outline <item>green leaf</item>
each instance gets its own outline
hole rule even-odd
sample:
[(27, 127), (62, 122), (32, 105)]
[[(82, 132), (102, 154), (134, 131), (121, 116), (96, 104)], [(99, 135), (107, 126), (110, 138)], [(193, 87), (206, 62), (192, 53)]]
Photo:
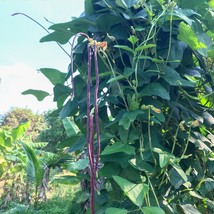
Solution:
[(62, 120), (64, 127), (66, 131), (67, 136), (70, 137), (79, 133), (80, 131), (76, 124), (68, 118), (67, 117)]
[(137, 95), (133, 94), (132, 98), (129, 93), (127, 96), (127, 99), (129, 108), (131, 111), (135, 111), (135, 110), (139, 109), (139, 105), (140, 103), (136, 100), (136, 96)]
[(213, 192), (214, 188), (214, 180), (211, 178), (205, 178), (205, 179), (201, 181), (199, 186), (200, 188), (198, 190), (203, 197), (206, 197), (207, 193), (212, 192)]
[(107, 81), (107, 84), (114, 82), (119, 80), (127, 78), (125, 76), (119, 75), (121, 76), (117, 76), (112, 78)]
[(125, 130), (128, 130), (130, 126), (134, 121), (138, 115), (143, 114), (145, 113), (141, 110), (135, 110), (133, 111), (127, 112), (123, 114), (123, 116), (119, 122), (119, 125), (123, 126)]
[(72, 162), (68, 165), (67, 170), (72, 171), (70, 172), (77, 170), (83, 170), (87, 167), (89, 166), (89, 160), (87, 159), (79, 159), (78, 161), (74, 162)]
[(129, 40), (133, 46), (139, 41), (139, 39), (133, 35), (132, 35), (128, 38), (128, 42)]
[(127, 214), (128, 212), (128, 210), (117, 208), (110, 207), (105, 210), (105, 214)]
[(148, 44), (146, 45), (137, 46), (139, 47), (135, 48), (135, 51), (142, 51), (142, 50), (154, 47), (156, 47), (156, 45), (154, 44)]
[(214, 0), (209, 0), (208, 3), (209, 6), (213, 9), (214, 9)]
[(172, 163), (172, 167), (173, 167), (169, 172), (170, 183), (177, 189), (184, 183), (187, 182), (187, 177), (185, 173), (179, 165), (173, 164)]
[(36, 155), (35, 151), (29, 146), (26, 144), (22, 142), (21, 142), (23, 149), (28, 158), (27, 167), (26, 166), (26, 171), (29, 181), (34, 183), (37, 188), (42, 182), (42, 181), (44, 174), (44, 164), (41, 162), (39, 160)]
[(191, 87), (195, 87), (195, 83), (191, 82), (188, 80), (186, 80), (180, 77), (180, 75), (172, 68), (168, 66), (166, 66), (164, 70), (164, 73), (160, 76), (164, 79), (171, 85), (174, 86), (180, 86)]
[(102, 176), (106, 177), (107, 178), (112, 178), (113, 175), (118, 175), (120, 171), (121, 168), (120, 165), (114, 162), (114, 163), (113, 165), (111, 161), (110, 163), (105, 163), (104, 167), (102, 167), (99, 171), (99, 175)]
[(141, 92), (142, 96), (158, 96), (164, 99), (169, 100), (170, 100), (169, 91), (167, 91), (167, 89), (163, 87), (160, 83), (152, 83), (144, 87), (142, 91)]
[(61, 44), (66, 44), (69, 40), (69, 39), (75, 34), (70, 31), (55, 31), (51, 33), (46, 36), (45, 36), (42, 38), (40, 40), (41, 43), (46, 42), (53, 41), (57, 42)]
[(65, 77), (66, 73), (63, 73), (56, 69), (48, 68), (42, 68), (38, 70), (45, 75), (53, 85), (60, 84), (58, 83), (63, 84), (65, 81)]
[(91, 0), (85, 0), (85, 10), (86, 16), (92, 15), (94, 12), (93, 5), (93, 1)]
[(74, 135), (61, 142), (60, 141), (57, 145), (57, 148), (61, 149), (67, 147), (69, 147), (69, 152), (80, 151), (84, 148), (86, 140), (85, 140), (84, 136), (77, 134), (78, 135)]
[(45, 97), (50, 96), (50, 94), (48, 92), (40, 90), (33, 89), (29, 89), (21, 93), (24, 95), (32, 95), (36, 97), (38, 101), (42, 101)]
[(129, 77), (130, 75), (134, 73), (135, 70), (134, 69), (129, 67), (125, 67), (124, 69), (124, 73), (123, 73), (125, 77)]
[(129, 47), (124, 45), (116, 45), (113, 47), (117, 48), (127, 51), (131, 52), (131, 53), (135, 54), (135, 51)]
[(60, 118), (63, 119), (66, 117), (68, 117), (70, 114), (75, 112), (75, 114), (78, 109), (78, 104), (74, 99), (73, 101), (69, 100), (68, 101), (63, 107), (59, 114)]
[(96, 23), (88, 19), (81, 17), (80, 18), (76, 18), (69, 22), (64, 23), (54, 24), (48, 28), (55, 31), (51, 33), (41, 39), (40, 42), (46, 42), (53, 41), (61, 43), (59, 44), (64, 44), (68, 42), (72, 36), (79, 32), (87, 33), (89, 27), (96, 27)]
[(15, 127), (12, 131), (12, 136), (14, 141), (15, 141), (19, 138), (24, 135), (26, 131), (30, 126), (30, 121), (28, 121), (28, 122), (21, 124), (16, 128)]
[(180, 212), (178, 213), (182, 212), (184, 214), (200, 214), (202, 213), (198, 211), (193, 205), (189, 204), (182, 205), (178, 204), (177, 207), (179, 208)]
[(67, 96), (65, 95), (69, 96), (71, 93), (71, 89), (69, 87), (62, 84), (56, 84), (53, 89), (54, 93), (54, 101), (58, 101), (58, 99)]
[(113, 178), (120, 187), (124, 192), (129, 199), (136, 205), (139, 207), (141, 207), (143, 204), (144, 198), (146, 194), (147, 194), (149, 189), (148, 185), (142, 183), (140, 184), (136, 184), (132, 183), (129, 181), (121, 177), (117, 176), (113, 176)]
[(206, 45), (199, 41), (199, 40), (196, 35), (193, 31), (190, 26), (189, 26), (183, 22), (181, 22), (179, 26), (179, 33), (177, 38), (182, 41), (186, 43), (188, 45), (194, 50), (197, 50), (201, 48), (206, 48)]
[(111, 145), (108, 145), (101, 154), (102, 155), (107, 155), (121, 152), (123, 153), (127, 153), (125, 154), (131, 155), (135, 153), (135, 148), (127, 144), (124, 144), (120, 142), (117, 142)]
[(170, 163), (170, 159), (172, 159), (176, 157), (170, 153), (163, 151), (162, 150), (158, 148), (154, 148), (154, 152), (158, 153), (159, 155), (159, 163), (161, 168), (163, 168), (168, 164)]
[[(195, 15), (200, 15), (193, 10), (189, 9), (185, 9), (175, 8), (173, 11), (173, 20), (182, 20), (189, 24), (191, 27), (193, 20), (189, 18), (188, 17), (188, 16)], [(169, 20), (170, 18), (170, 13), (169, 15)]]
[(143, 207), (142, 209), (144, 214), (165, 214), (164, 210), (159, 207)]
[(120, 16), (111, 14), (112, 13), (105, 13), (103, 14), (98, 16), (96, 20), (96, 23), (99, 29), (99, 30), (104, 31), (104, 32), (109, 33), (110, 29), (114, 26), (120, 23), (121, 23), (122, 19)]

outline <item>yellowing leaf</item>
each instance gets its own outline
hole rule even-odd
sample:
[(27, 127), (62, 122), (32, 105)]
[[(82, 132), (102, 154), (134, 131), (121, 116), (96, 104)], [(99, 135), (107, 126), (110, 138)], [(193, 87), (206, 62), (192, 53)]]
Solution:
[(192, 29), (191, 28), (191, 27), (183, 22), (181, 22), (179, 26), (179, 33), (177, 38), (182, 41), (186, 43), (188, 45), (194, 50), (197, 50), (202, 48), (206, 48), (206, 45), (203, 43), (199, 41), (199, 40)]

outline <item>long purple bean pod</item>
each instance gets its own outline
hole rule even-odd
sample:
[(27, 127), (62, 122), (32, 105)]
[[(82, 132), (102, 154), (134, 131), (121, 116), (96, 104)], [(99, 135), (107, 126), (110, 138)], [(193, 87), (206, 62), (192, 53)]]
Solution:
[(99, 71), (98, 64), (97, 51), (97, 47), (95, 42), (94, 47), (94, 57), (95, 69), (96, 83), (94, 93), (94, 100), (95, 116), (96, 131), (97, 137), (97, 152), (95, 166), (95, 173), (97, 172), (98, 168), (98, 164), (100, 156), (100, 130), (99, 123), (98, 106), (98, 97), (99, 81)]

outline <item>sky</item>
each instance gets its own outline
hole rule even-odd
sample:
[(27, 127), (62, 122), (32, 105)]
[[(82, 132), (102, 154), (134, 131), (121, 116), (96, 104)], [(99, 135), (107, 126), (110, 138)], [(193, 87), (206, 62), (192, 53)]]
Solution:
[[(0, 0), (0, 114), (4, 114), (9, 111), (13, 107), (21, 107), (31, 109), (34, 113), (47, 111), (56, 107), (52, 96), (46, 97), (43, 101), (39, 102), (33, 95), (21, 95), (22, 92), (28, 89), (37, 89), (46, 91), (52, 94), (53, 87), (47, 78), (42, 74), (38, 72), (38, 68), (54, 68), (66, 73), (69, 62), (69, 58), (54, 42), (40, 43), (39, 40), (48, 33), (43, 29), (22, 15), (12, 16), (11, 15), (18, 12), (26, 14), (33, 18), (47, 28), (52, 25), (46, 21), (45, 18), (54, 23), (68, 22), (74, 17), (78, 17), (84, 10), (84, 0)], [(70, 47), (66, 44), (64, 47), (70, 53)]]

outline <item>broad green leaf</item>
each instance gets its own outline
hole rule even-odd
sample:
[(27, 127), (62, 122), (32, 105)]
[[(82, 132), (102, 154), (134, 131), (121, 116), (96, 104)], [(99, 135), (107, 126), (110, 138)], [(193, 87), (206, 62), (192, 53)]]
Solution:
[(168, 66), (166, 66), (164, 70), (164, 73), (160, 76), (164, 79), (171, 85), (174, 86), (180, 86), (191, 87), (195, 87), (195, 83), (191, 82), (188, 80), (186, 80), (180, 77), (180, 75), (172, 68)]
[(140, 184), (136, 184), (132, 183), (129, 181), (121, 177), (117, 176), (113, 176), (113, 178), (120, 187), (124, 192), (129, 199), (136, 205), (139, 207), (141, 207), (143, 204), (144, 198), (146, 194), (147, 194), (149, 189), (148, 185), (142, 183)]
[(57, 148), (61, 149), (64, 148), (69, 147), (69, 152), (80, 151), (84, 148), (86, 141), (84, 137), (84, 136), (77, 134), (75, 135), (70, 137), (63, 141), (58, 143), (57, 146)]
[(15, 127), (12, 131), (12, 136), (14, 141), (16, 141), (16, 140), (24, 135), (26, 131), (30, 126), (30, 121), (27, 122), (22, 124), (20, 124), (16, 129)]
[(135, 110), (139, 109), (139, 102), (135, 100), (137, 99), (135, 98), (136, 96), (137, 95), (133, 94), (132, 98), (129, 93), (127, 96), (127, 99), (129, 108), (131, 111), (135, 111)]
[[(177, 39), (173, 39), (172, 37), (171, 43), (172, 41), (170, 51), (168, 59), (168, 61), (171, 67), (174, 68), (178, 67), (183, 57), (184, 53), (185, 49), (186, 51), (187, 45), (187, 44), (182, 41), (181, 41)], [(166, 46), (166, 48), (162, 50), (163, 54), (167, 56), (169, 49), (168, 51), (168, 46)]]
[(213, 39), (214, 39), (214, 32), (209, 30), (206, 32), (207, 35)]
[(59, 44), (64, 44), (68, 42), (72, 36), (79, 32), (82, 32), (87, 33), (89, 27), (96, 27), (96, 23), (88, 19), (81, 17), (80, 18), (76, 18), (69, 22), (64, 23), (54, 24), (48, 28), (55, 31), (53, 32), (42, 38), (41, 38), (40, 42), (44, 42), (53, 41), (61, 43)]
[(130, 126), (134, 121), (138, 115), (143, 114), (145, 113), (141, 110), (133, 110), (135, 111), (131, 111), (124, 113), (122, 118), (120, 119), (119, 124), (119, 125), (123, 126), (125, 130), (128, 130)]
[(83, 170), (87, 167), (89, 166), (89, 160), (87, 159), (79, 159), (78, 161), (74, 162), (72, 162), (68, 165), (67, 170), (72, 171), (70, 172), (77, 170)]
[(173, 167), (169, 172), (170, 183), (177, 189), (184, 183), (187, 182), (187, 177), (185, 173), (179, 165), (173, 164), (172, 163), (172, 167)]
[(107, 33), (109, 33), (109, 31), (113, 26), (118, 24), (121, 23), (122, 19), (121, 17), (110, 13), (105, 13), (103, 14), (98, 16), (96, 20), (96, 25), (98, 26), (99, 30), (103, 31)]
[(186, 24), (183, 22), (181, 22), (179, 26), (179, 33), (177, 38), (180, 40), (184, 42), (188, 45), (194, 50), (197, 50), (201, 48), (206, 48), (206, 45), (199, 41), (199, 40), (194, 32), (191, 28), (191, 27)]
[(57, 42), (61, 44), (66, 44), (74, 34), (75, 33), (70, 32), (72, 31), (65, 30), (67, 31), (55, 31), (47, 35), (40, 39), (41, 44), (42, 42), (46, 42), (53, 41)]
[(203, 197), (206, 197), (207, 193), (212, 192), (213, 192), (214, 188), (214, 180), (211, 178), (206, 178), (200, 182), (200, 186), (199, 190), (198, 190)]
[(102, 155), (107, 155), (121, 152), (130, 155), (134, 154), (135, 150), (135, 148), (129, 145), (124, 143), (124, 144), (120, 142), (117, 142), (111, 145), (108, 145), (101, 154)]
[(161, 168), (163, 168), (168, 164), (170, 163), (170, 159), (174, 159), (175, 157), (173, 154), (163, 151), (162, 150), (158, 148), (154, 148), (154, 152), (158, 153), (159, 155), (159, 163)]
[(64, 127), (66, 131), (66, 133), (68, 136), (69, 137), (74, 136), (72, 135), (78, 134), (80, 130), (79, 129), (75, 123), (68, 118), (67, 117), (62, 120)]
[(60, 118), (63, 119), (66, 117), (68, 117), (71, 113), (75, 112), (75, 114), (78, 109), (78, 105), (76, 101), (74, 100), (72, 101), (68, 100), (68, 101), (63, 107), (59, 114)]
[(128, 39), (128, 40), (133, 46), (140, 40), (138, 38), (133, 35), (131, 35)]
[(164, 210), (159, 207), (143, 207), (142, 209), (144, 214), (165, 214)]
[(214, 0), (209, 0), (208, 3), (209, 6), (213, 9), (214, 9)]
[(112, 178), (112, 176), (120, 174), (119, 173), (121, 168), (120, 165), (114, 162), (114, 163), (113, 165), (111, 161), (110, 163), (105, 163), (105, 166), (100, 169), (99, 171), (99, 175), (102, 176), (106, 177), (107, 178)]
[(163, 168), (168, 164), (170, 160), (170, 156), (167, 154), (159, 154), (159, 163), (161, 168)]
[(67, 95), (68, 97), (71, 93), (71, 89), (69, 87), (62, 84), (56, 84), (53, 89), (54, 93), (54, 101), (58, 101), (58, 99)]
[(209, 57), (213, 60), (214, 60), (214, 49), (210, 50), (209, 49), (207, 53)]
[(60, 84), (58, 83), (63, 84), (65, 81), (65, 77), (66, 73), (63, 73), (56, 69), (48, 68), (40, 68), (39, 71), (45, 75), (53, 85)]
[(141, 95), (144, 96), (158, 96), (164, 99), (169, 100), (170, 100), (169, 91), (165, 88), (159, 83), (152, 83), (144, 87), (141, 91)]
[(124, 73), (123, 73), (125, 77), (129, 77), (130, 75), (134, 73), (134, 69), (129, 67), (125, 67), (124, 69)]
[[(173, 11), (173, 20), (182, 20), (189, 24), (191, 27), (193, 20), (188, 17), (188, 16), (195, 15), (200, 15), (194, 11), (190, 9), (185, 9), (175, 8)], [(169, 15), (169, 20), (170, 18), (170, 13)]]
[(93, 2), (92, 0), (85, 0), (85, 12), (87, 16), (92, 15), (94, 12), (93, 5), (92, 1)]
[(50, 96), (50, 94), (48, 92), (40, 90), (33, 89), (29, 89), (21, 93), (24, 95), (32, 95), (36, 97), (38, 101), (42, 101), (45, 97)]
[(128, 210), (118, 208), (110, 207), (105, 210), (105, 214), (127, 214), (128, 212)]
[(44, 163), (40, 162), (40, 161), (37, 157), (35, 151), (31, 147), (26, 144), (22, 142), (21, 142), (23, 149), (28, 158), (27, 167), (26, 166), (26, 171), (29, 181), (34, 183), (37, 188), (40, 184), (41, 185), (44, 174)]
[(127, 51), (131, 52), (131, 53), (135, 54), (135, 51), (129, 47), (124, 45), (116, 45), (113, 47), (117, 48)]
[(177, 207), (180, 211), (179, 210), (179, 214), (181, 212), (184, 214), (200, 214), (202, 213), (198, 211), (193, 205), (189, 204), (183, 204), (185, 205), (178, 204)]
[(135, 51), (142, 51), (142, 50), (154, 47), (156, 47), (156, 45), (154, 44), (148, 44), (146, 45), (137, 46), (139, 47), (135, 48)]

